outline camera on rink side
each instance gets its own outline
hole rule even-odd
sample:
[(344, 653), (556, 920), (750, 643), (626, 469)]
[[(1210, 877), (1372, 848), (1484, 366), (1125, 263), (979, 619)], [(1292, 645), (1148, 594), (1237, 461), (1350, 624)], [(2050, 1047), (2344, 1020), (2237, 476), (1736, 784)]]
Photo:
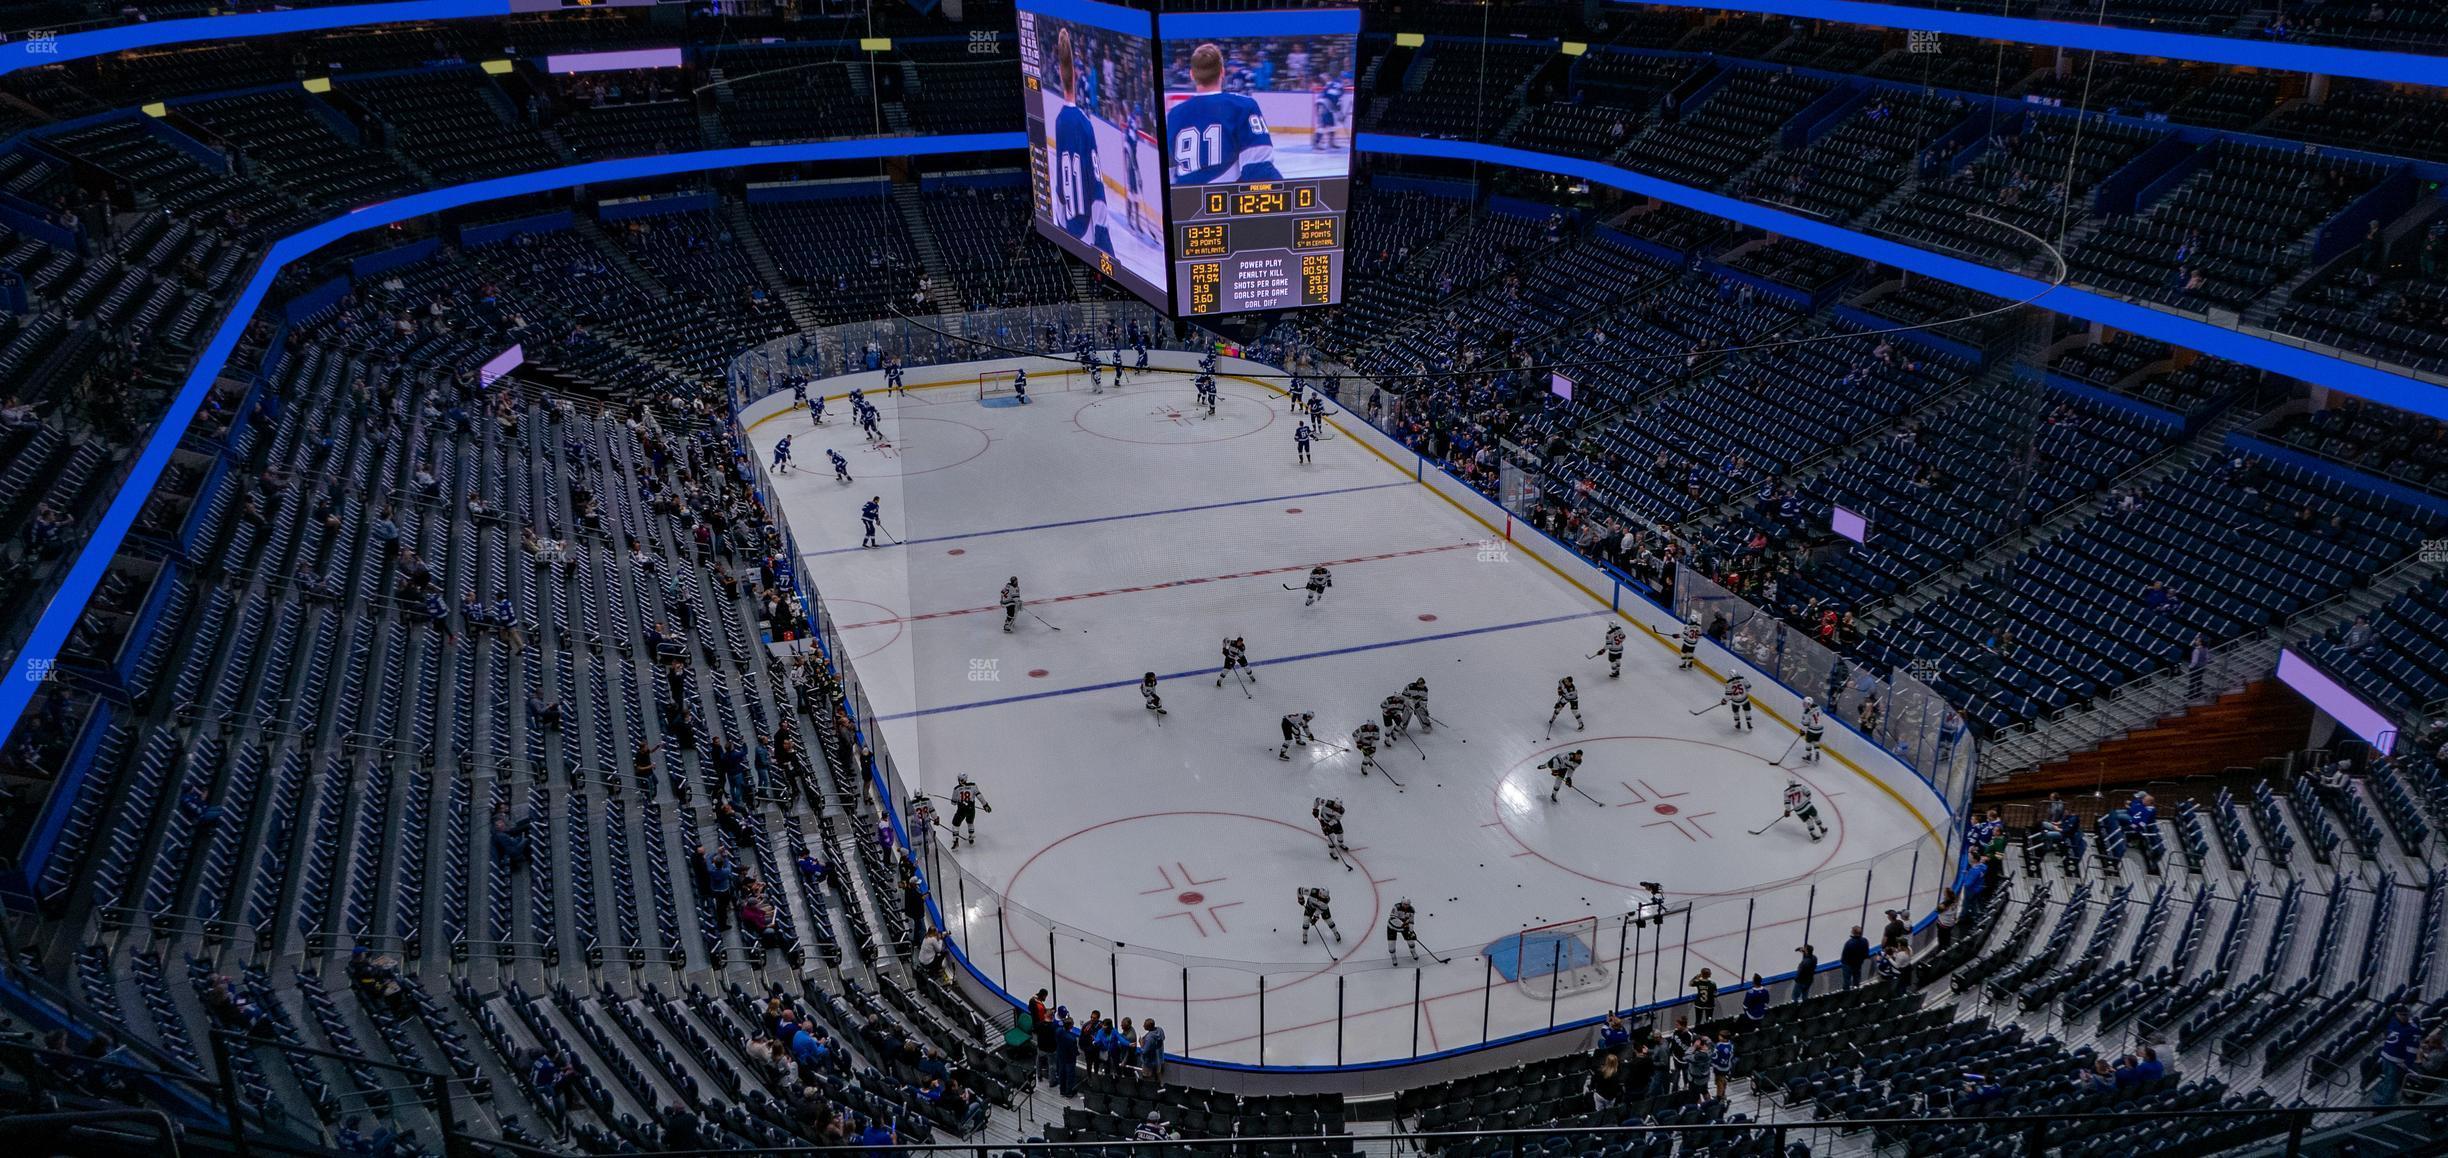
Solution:
[(1644, 881), (1637, 884), (1649, 894), (1635, 905), (1633, 913), (1635, 928), (1645, 927), (1652, 922), (1662, 923), (1666, 907), (1663, 897), (1662, 883)]

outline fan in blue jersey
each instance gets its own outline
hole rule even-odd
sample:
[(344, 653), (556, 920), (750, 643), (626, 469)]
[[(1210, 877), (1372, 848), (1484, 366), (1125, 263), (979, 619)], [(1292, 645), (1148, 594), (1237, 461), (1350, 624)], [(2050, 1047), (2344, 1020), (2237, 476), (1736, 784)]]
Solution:
[(1106, 253), (1114, 252), (1106, 221), (1105, 188), (1097, 166), (1097, 139), (1093, 123), (1077, 103), (1078, 65), (1073, 53), (1069, 29), (1058, 30), (1055, 55), (1063, 107), (1054, 119), (1051, 211), (1058, 225), (1068, 233)]
[(1272, 141), (1259, 105), (1248, 95), (1221, 92), (1224, 69), (1223, 53), (1215, 44), (1201, 44), (1191, 54), (1190, 71), (1196, 94), (1171, 108), (1166, 121), (1176, 185), (1196, 185), (1282, 179), (1282, 175), (1272, 161)]

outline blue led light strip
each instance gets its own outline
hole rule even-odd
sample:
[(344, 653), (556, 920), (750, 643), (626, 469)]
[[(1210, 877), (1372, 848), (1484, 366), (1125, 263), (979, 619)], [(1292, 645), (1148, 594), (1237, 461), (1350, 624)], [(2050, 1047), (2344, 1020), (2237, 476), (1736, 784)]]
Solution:
[(1991, 15), (1851, 0), (1710, 0), (1704, 3), (1677, 3), (1665, 0), (1668, 6), (1782, 16), (1909, 30), (1928, 30), (1953, 35), (2055, 47), (2437, 86), (2448, 85), (2448, 56), (2375, 50), (2253, 38), (2167, 32), (2140, 28)]
[(19, 36), (0, 46), (0, 74), (77, 59), (181, 43), (234, 39), (376, 24), (511, 15), (511, 0), (396, 0), (392, 2), (245, 13), (147, 22), (39, 37)]
[[(413, 194), (322, 222), (273, 243), (137, 457), (128, 475), (0, 683), (0, 738), (12, 729), (39, 686), (34, 666), (54, 660), (218, 374), (281, 268), (345, 236), (479, 202), (574, 186), (757, 165), (1024, 149), (1025, 133), (1008, 132), (740, 147), (587, 163)], [(1357, 148), (1378, 154), (1468, 160), (1564, 175), (1645, 195), (2011, 300), (2030, 297), (2047, 287), (2034, 279), (1678, 184), (1601, 162), (1469, 142), (1358, 134)], [(2038, 305), (2432, 417), (2448, 419), (2448, 390), (2388, 371), (2070, 287), (2057, 287), (2038, 297)]]
[(1558, 174), (1636, 193), (2009, 300), (2032, 298), (2042, 308), (2133, 332), (2401, 409), (2448, 420), (2448, 390), (2395, 372), (2071, 286), (2048, 287), (2048, 282), (1853, 230), (1846, 227), (1679, 184), (1599, 161), (1471, 142), (1360, 133), (1356, 139), (1358, 149), (1374, 154), (1464, 160)]
[(273, 242), (133, 463), (128, 476), (101, 517), (0, 684), (0, 739), (12, 730), (41, 683), (37, 667), (54, 659), (149, 497), (193, 417), (282, 267), (347, 236), (475, 203), (582, 185), (748, 166), (1024, 149), (1024, 133), (1007, 132), (906, 138), (877, 138), (721, 149), (588, 163), (417, 193), (324, 221)]

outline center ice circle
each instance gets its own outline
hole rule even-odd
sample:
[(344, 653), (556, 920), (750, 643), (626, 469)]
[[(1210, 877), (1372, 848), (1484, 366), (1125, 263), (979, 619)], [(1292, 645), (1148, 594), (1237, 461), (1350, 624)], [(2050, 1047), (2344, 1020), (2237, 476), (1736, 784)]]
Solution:
[(1180, 385), (1133, 386), (1111, 392), (1078, 409), (1073, 420), (1082, 431), (1118, 441), (1157, 445), (1184, 445), (1220, 442), (1260, 432), (1275, 422), (1275, 410), (1262, 400), (1221, 393), (1216, 413), (1212, 418), (1198, 405), (1186, 381)]
[[(1755, 837), (1748, 832), (1781, 813), (1783, 789), (1789, 774), (1809, 784), (1809, 774), (1778, 769), (1739, 745), (1671, 736), (1584, 736), (1550, 743), (1513, 764), (1498, 781), (1495, 797), (1496, 820), (1528, 856), (1585, 881), (1631, 893), (1644, 880), (1660, 881), (1678, 899), (1754, 895), (1810, 876), (1836, 862), (1843, 843), (1843, 817), (1821, 791), (1817, 803), (1832, 832), (1816, 843), (1789, 821)], [(1586, 753), (1569, 789), (1560, 787), (1542, 765), (1553, 755), (1578, 749)]]

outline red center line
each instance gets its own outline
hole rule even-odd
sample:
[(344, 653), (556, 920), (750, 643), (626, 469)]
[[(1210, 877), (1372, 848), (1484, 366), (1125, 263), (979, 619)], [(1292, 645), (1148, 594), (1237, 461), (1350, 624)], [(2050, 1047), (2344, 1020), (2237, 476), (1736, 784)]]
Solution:
[[(1311, 564), (1294, 564), (1248, 571), (1196, 577), (1027, 600), (1028, 605), (1052, 604), (1240, 579), (1306, 572)], [(908, 616), (890, 617), (839, 625), (841, 631), (904, 624), (1001, 610), (999, 604), (921, 613)], [(1477, 548), (1478, 543), (1465, 542), (1325, 561), (1324, 565), (1330, 568), (1419, 556), (1448, 551)]]

